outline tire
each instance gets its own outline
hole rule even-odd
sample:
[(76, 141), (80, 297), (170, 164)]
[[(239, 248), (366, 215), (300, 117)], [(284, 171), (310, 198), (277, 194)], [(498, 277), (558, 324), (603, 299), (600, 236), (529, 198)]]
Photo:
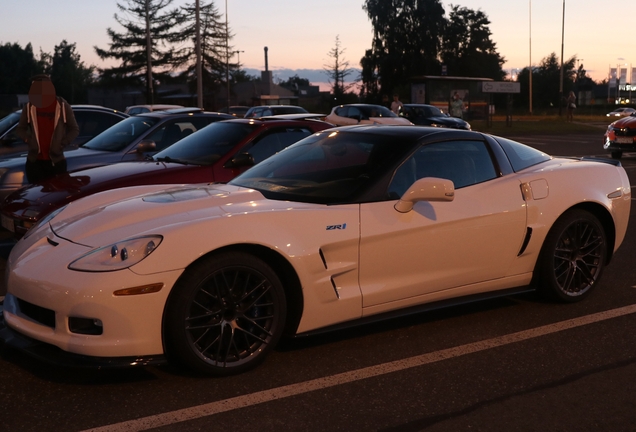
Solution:
[(277, 343), (283, 331), (286, 315), (286, 301), (282, 285), (276, 273), (263, 261), (250, 254), (239, 252), (230, 252), (204, 258), (187, 269), (174, 287), (167, 303), (164, 324), (164, 338), (168, 357), (197, 372), (208, 375), (223, 376), (244, 372), (260, 364)]
[(607, 244), (605, 232), (598, 219), (589, 212), (577, 208), (566, 212), (556, 221), (550, 230), (542, 248), (538, 264), (538, 289), (551, 298), (565, 302), (573, 302), (580, 301), (588, 295), (597, 283), (605, 265), (607, 253)]
[(621, 159), (622, 155), (622, 151), (612, 151), (611, 154), (611, 158), (616, 159)]

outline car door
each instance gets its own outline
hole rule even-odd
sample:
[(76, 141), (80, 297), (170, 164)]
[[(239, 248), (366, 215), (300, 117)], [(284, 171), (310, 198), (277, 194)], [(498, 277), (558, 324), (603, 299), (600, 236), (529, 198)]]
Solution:
[(486, 143), (481, 141), (452, 141), (421, 146), (396, 172), (389, 187), (389, 194), (397, 200), (416, 179), (427, 177), (447, 178), (453, 181), (456, 189), (453, 202), (417, 202), (411, 211), (403, 214), (395, 210), (396, 200), (361, 204), (360, 282), (363, 295), (363, 305), (369, 313), (424, 302), (428, 298), (453, 297), (452, 290), (440, 296), (440, 292), (505, 277), (509, 266), (521, 248), (526, 229), (526, 212), (519, 181), (512, 176), (498, 176)]

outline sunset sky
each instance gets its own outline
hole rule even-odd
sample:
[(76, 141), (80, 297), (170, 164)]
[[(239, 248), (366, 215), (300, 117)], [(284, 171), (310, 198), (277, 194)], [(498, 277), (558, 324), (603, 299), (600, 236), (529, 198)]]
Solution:
[[(227, 9), (229, 25), (234, 37), (230, 44), (238, 53), (241, 66), (253, 74), (264, 68), (264, 46), (268, 47), (269, 67), (280, 80), (295, 74), (316, 83), (328, 80), (322, 69), (331, 62), (329, 55), (338, 35), (349, 67), (359, 68), (359, 61), (372, 43), (372, 27), (360, 0), (217, 0), (215, 4), (223, 17)], [(87, 65), (110, 66), (96, 56), (93, 46), (108, 48), (107, 27), (123, 31), (113, 17), (117, 11), (117, 0), (0, 0), (3, 12), (0, 16), (0, 43), (19, 43), (22, 47), (31, 42), (36, 55), (41, 51), (52, 53), (54, 46), (65, 40), (76, 45), (82, 61)], [(514, 69), (526, 67), (530, 61), (535, 65), (551, 53), (561, 54), (563, 8), (564, 0), (461, 0), (451, 4), (482, 10), (490, 20), (490, 29), (499, 53), (507, 60), (503, 68), (509, 73)], [(598, 81), (607, 78), (610, 66), (636, 67), (636, 45), (632, 38), (610, 24), (616, 22), (620, 9), (599, 0), (566, 0), (565, 5), (565, 21), (564, 56), (566, 60), (575, 55), (580, 59), (591, 77)], [(175, 0), (172, 6), (178, 6), (195, 0)], [(443, 2), (445, 9), (449, 12), (451, 3)]]

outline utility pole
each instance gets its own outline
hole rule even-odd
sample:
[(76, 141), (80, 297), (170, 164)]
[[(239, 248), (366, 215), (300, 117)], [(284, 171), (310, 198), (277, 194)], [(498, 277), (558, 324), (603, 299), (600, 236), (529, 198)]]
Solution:
[(202, 73), (202, 62), (201, 45), (200, 22), (200, 0), (196, 0), (195, 17), (196, 46), (196, 68), (197, 90), (197, 106), (203, 110), (203, 106)]
[(564, 50), (564, 33), (565, 11), (565, 0), (563, 0), (562, 26), (562, 33), (561, 56), (560, 80), (559, 93), (559, 116), (562, 116), (563, 96), (563, 92), (564, 70), (563, 62)]
[(229, 34), (228, 15), (228, 11), (227, 0), (225, 0), (225, 7), (226, 29), (226, 72), (227, 94), (227, 108), (229, 113), (230, 101), (230, 92), (229, 69)]

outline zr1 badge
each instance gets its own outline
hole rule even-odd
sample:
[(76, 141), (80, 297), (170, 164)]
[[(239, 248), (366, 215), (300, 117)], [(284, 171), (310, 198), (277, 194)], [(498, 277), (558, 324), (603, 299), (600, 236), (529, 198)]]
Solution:
[(326, 227), (326, 230), (342, 230), (346, 229), (347, 224), (346, 223), (344, 224), (334, 225), (330, 225)]

